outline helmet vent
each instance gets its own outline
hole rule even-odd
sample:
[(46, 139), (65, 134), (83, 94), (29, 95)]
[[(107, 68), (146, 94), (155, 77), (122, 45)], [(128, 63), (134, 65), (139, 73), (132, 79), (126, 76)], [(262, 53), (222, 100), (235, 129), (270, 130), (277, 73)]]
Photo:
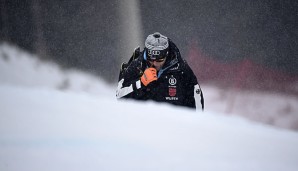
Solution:
[(169, 45), (168, 38), (165, 36), (164, 36), (158, 32), (155, 32), (155, 33), (148, 36), (145, 42), (145, 47), (149, 50), (163, 50), (168, 49)]
[(160, 33), (154, 33), (153, 37), (154, 36), (156, 38), (160, 38)]

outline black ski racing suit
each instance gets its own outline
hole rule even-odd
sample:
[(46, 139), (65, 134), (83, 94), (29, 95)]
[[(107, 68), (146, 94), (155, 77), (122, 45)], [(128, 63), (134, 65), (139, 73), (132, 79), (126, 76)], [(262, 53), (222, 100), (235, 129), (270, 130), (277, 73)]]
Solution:
[(158, 79), (147, 86), (145, 86), (141, 83), (140, 78), (145, 70), (148, 66), (147, 62), (144, 58), (144, 51), (140, 53), (137, 58), (133, 60), (129, 63), (127, 67), (120, 72), (119, 77), (118, 87), (116, 93), (116, 98), (130, 98), (140, 100), (152, 100), (158, 102), (166, 102), (175, 105), (193, 108), (196, 108), (197, 103), (200, 99), (202, 109), (204, 109), (204, 100), (202, 92), (199, 84), (196, 77), (186, 61), (182, 59), (179, 51), (175, 44), (171, 41), (169, 41), (169, 54), (164, 65), (162, 69), (157, 73)]

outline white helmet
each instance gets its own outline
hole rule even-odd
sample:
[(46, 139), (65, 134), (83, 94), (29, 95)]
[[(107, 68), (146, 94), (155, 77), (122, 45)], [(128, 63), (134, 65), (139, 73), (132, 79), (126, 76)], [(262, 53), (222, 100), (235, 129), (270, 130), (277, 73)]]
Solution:
[(166, 58), (168, 54), (169, 48), (169, 42), (167, 37), (157, 32), (154, 33), (149, 35), (146, 39), (145, 44), (145, 48), (147, 59), (149, 59), (153, 60)]

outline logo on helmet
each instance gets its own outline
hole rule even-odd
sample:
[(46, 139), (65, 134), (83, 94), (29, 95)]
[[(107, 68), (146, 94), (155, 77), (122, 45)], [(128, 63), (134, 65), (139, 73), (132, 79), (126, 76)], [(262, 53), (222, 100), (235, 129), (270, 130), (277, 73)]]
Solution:
[(153, 56), (152, 55), (156, 56), (160, 55), (161, 52), (158, 50), (149, 50), (148, 52), (149, 56)]

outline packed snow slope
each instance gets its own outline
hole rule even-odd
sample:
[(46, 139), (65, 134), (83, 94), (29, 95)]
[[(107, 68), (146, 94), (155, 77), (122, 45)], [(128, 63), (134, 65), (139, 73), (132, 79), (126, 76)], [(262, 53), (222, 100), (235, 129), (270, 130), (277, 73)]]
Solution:
[(210, 171), (222, 170), (233, 171), (262, 171), (266, 170), (275, 171), (296, 171), (298, 167), (298, 132), (272, 127), (231, 115), (227, 116), (217, 112), (207, 110), (203, 113), (198, 111), (196, 112), (168, 105), (151, 102), (144, 103), (133, 101), (117, 101), (115, 97), (115, 87), (110, 87), (95, 77), (76, 71), (63, 71), (53, 64), (46, 64), (19, 50), (3, 44), (0, 49), (0, 71), (0, 161), (0, 170), (7, 171), (21, 170), (26, 171), (47, 171), (60, 170), (83, 171), (90, 170), (113, 171), (168, 170), (195, 171), (199, 170)]

